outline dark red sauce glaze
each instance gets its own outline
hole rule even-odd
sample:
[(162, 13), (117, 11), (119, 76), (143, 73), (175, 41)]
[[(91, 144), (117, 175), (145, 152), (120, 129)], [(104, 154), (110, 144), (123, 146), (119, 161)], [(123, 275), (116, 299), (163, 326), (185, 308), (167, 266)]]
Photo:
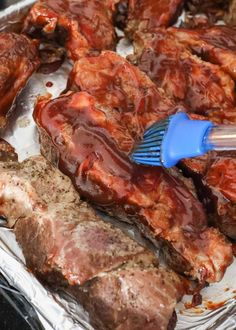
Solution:
[(216, 65), (206, 62), (195, 56), (176, 38), (175, 34), (172, 33), (173, 29), (163, 30), (165, 29), (158, 29), (148, 34), (137, 33), (135, 36), (135, 44), (136, 54), (133, 60), (137, 63), (139, 68), (147, 74), (157, 85), (165, 90), (168, 96), (172, 98), (177, 102), (183, 103), (191, 112), (205, 115), (217, 122), (230, 121), (233, 116), (235, 121), (236, 113), (235, 108), (234, 85), (233, 79)]
[(199, 56), (204, 60), (216, 64), (220, 65), (222, 69), (226, 72), (235, 80), (236, 78), (236, 30), (232, 28), (225, 26), (215, 26), (205, 29), (183, 29), (171, 28), (169, 29), (182, 44), (186, 46)]
[(115, 31), (112, 22), (112, 15), (114, 10), (114, 3), (117, 1), (81, 0), (46, 0), (40, 0), (34, 5), (30, 11), (25, 21), (23, 31), (31, 35), (43, 36), (51, 40), (53, 39), (66, 46), (69, 57), (74, 60), (91, 52), (94, 53), (98, 52), (104, 49), (112, 49), (115, 47), (116, 39)]
[[(170, 28), (166, 30), (158, 29), (148, 34), (136, 34), (136, 54), (134, 59), (138, 65), (158, 86), (163, 87), (167, 94), (177, 102), (183, 103), (191, 112), (203, 115), (200, 119), (209, 119), (218, 124), (236, 124), (235, 90), (234, 75), (227, 68), (234, 71), (236, 38), (235, 30), (220, 26), (206, 29), (193, 30)], [(236, 239), (236, 186), (234, 182), (236, 175), (236, 167), (235, 162), (236, 154), (232, 152), (229, 156), (219, 153), (209, 154), (204, 157), (185, 160), (180, 165), (186, 175), (194, 179), (198, 191), (198, 195), (205, 205), (211, 222), (229, 237)], [(213, 59), (214, 53), (222, 57), (217, 57), (219, 61)]]
[(129, 0), (128, 24), (127, 28), (127, 32), (132, 35), (135, 31), (139, 30), (143, 30), (148, 31), (151, 29), (158, 27), (167, 27), (174, 23), (178, 17), (180, 13), (183, 6), (184, 2), (183, 0), (172, 0), (168, 1), (164, 0), (155, 1), (151, 0)]
[(217, 230), (207, 228), (207, 222), (201, 205), (183, 183), (177, 171), (175, 178), (161, 168), (146, 168), (132, 164), (129, 160), (128, 155), (134, 143), (142, 134), (144, 129), (157, 118), (162, 116), (166, 113), (176, 111), (173, 103), (166, 99), (150, 80), (137, 69), (114, 53), (106, 52), (98, 58), (84, 58), (77, 62), (72, 73), (69, 85), (74, 90), (85, 90), (89, 92), (75, 92), (69, 93), (49, 102), (43, 101), (39, 102), (35, 110), (34, 116), (41, 130), (43, 150), (44, 154), (51, 157), (47, 139), (49, 138), (55, 151), (59, 168), (71, 178), (79, 192), (89, 200), (108, 212), (124, 221), (135, 222), (142, 231), (156, 242), (166, 244), (171, 265), (178, 270), (185, 265), (185, 272), (201, 280), (214, 281), (220, 279), (225, 269), (232, 259), (231, 248)]
[(46, 88), (47, 86), (49, 88), (53, 86), (53, 83), (50, 81), (49, 80), (46, 84)]
[[(236, 245), (235, 241), (232, 245), (233, 250), (233, 254), (236, 258)], [(235, 291), (235, 293), (236, 293), (236, 292)]]

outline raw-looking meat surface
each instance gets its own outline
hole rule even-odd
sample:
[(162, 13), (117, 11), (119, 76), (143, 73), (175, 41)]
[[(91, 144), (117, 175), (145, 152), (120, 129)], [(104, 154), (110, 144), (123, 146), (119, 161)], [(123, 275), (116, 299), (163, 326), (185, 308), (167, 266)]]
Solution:
[[(211, 28), (197, 30), (170, 28), (168, 30), (158, 29), (152, 34), (136, 34), (136, 53), (132, 60), (136, 62), (141, 70), (147, 73), (158, 86), (163, 87), (167, 94), (176, 100), (182, 101), (188, 110), (205, 116), (199, 119), (209, 119), (219, 124), (226, 123), (235, 125), (236, 117), (235, 96), (233, 79), (235, 75), (234, 70), (235, 65), (236, 35), (235, 30), (221, 26), (216, 26)], [(231, 193), (226, 196), (224, 191), (220, 188), (219, 180), (225, 186), (224, 179), (233, 177), (236, 154), (231, 152), (231, 166), (228, 166), (228, 159), (218, 153), (214, 153), (201, 158), (188, 159), (180, 164), (185, 174), (193, 178), (198, 191), (198, 195), (205, 205), (212, 221), (223, 233), (232, 238), (236, 238), (236, 211), (234, 196), (236, 189), (232, 178), (232, 184), (227, 187)], [(211, 178), (218, 173), (218, 180)], [(201, 56), (202, 60), (191, 53)], [(215, 163), (217, 157), (220, 162)], [(208, 61), (218, 64), (213, 64)]]
[(49, 163), (43, 157), (39, 156), (28, 159), (20, 164), (16, 162), (0, 163), (0, 196), (1, 200), (0, 213), (8, 219), (9, 226), (13, 226), (16, 237), (22, 248), (28, 267), (41, 279), (57, 288), (63, 288), (68, 291), (82, 303), (88, 312), (93, 325), (100, 330), (123, 330), (162, 329), (174, 329), (176, 316), (174, 310), (176, 304), (181, 298), (188, 286), (187, 281), (181, 278), (174, 273), (156, 265), (156, 256), (131, 239), (119, 229), (101, 219), (87, 203), (81, 201), (70, 180)]
[(136, 223), (140, 230), (156, 244), (161, 246), (167, 260), (173, 268), (200, 280), (212, 282), (220, 280), (226, 267), (231, 263), (232, 257), (231, 247), (217, 230), (207, 227), (207, 222), (201, 205), (178, 176), (172, 176), (161, 168), (147, 168), (138, 166), (131, 163), (127, 155), (133, 146), (134, 142), (142, 135), (144, 129), (155, 120), (168, 113), (173, 106), (170, 101), (168, 110), (168, 102), (146, 77), (128, 62), (112, 52), (105, 52), (100, 57), (80, 59), (74, 66), (69, 85), (74, 90), (84, 90), (88, 92), (72, 92), (51, 101), (41, 100), (36, 107), (34, 116), (41, 131), (42, 152), (62, 170), (65, 174), (69, 175), (78, 190), (82, 195), (102, 209), (124, 221)]
[(164, 0), (129, 0), (128, 19), (126, 33), (132, 38), (133, 34), (138, 30), (145, 31), (158, 27), (167, 27), (175, 23), (180, 13), (183, 6), (184, 0), (172, 0), (168, 1)]
[(14, 33), (0, 33), (0, 127), (3, 127), (6, 123), (7, 117), (14, 103), (16, 97), (26, 84), (28, 80), (33, 73), (39, 65), (39, 60), (37, 54), (37, 43), (29, 39), (25, 36)]
[(179, 39), (176, 35), (180, 34), (179, 29), (169, 28), (168, 30), (159, 28), (151, 33), (137, 33), (135, 36), (135, 55), (130, 59), (156, 83), (156, 85), (163, 88), (168, 96), (172, 98), (177, 102), (185, 104), (187, 109), (192, 112), (204, 115), (218, 123), (231, 121), (236, 115), (234, 88), (235, 88), (234, 82), (229, 75), (222, 70), (219, 66), (202, 60), (192, 53)]
[(112, 24), (112, 17), (116, 1), (84, 0), (39, 0), (31, 9), (25, 21), (24, 25), (23, 32), (35, 36), (42, 36), (50, 40), (55, 40), (61, 44), (65, 45), (69, 57), (75, 60), (85, 55), (93, 53), (97, 53), (104, 49), (114, 49), (116, 41), (116, 36), (114, 28)]

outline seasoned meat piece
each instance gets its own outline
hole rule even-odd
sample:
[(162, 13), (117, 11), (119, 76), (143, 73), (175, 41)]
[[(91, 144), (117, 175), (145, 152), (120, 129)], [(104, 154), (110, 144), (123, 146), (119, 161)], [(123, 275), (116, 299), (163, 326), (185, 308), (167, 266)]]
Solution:
[(53, 39), (64, 45), (65, 45), (69, 57), (75, 60), (80, 57), (91, 53), (98, 52), (104, 49), (112, 49), (115, 47), (116, 37), (114, 28), (112, 24), (112, 16), (116, 0), (106, 0), (108, 1), (93, 0), (38, 0), (29, 13), (24, 24), (23, 32), (35, 36), (41, 35), (49, 39)]
[(179, 42), (188, 47), (196, 54), (202, 58), (202, 59), (218, 65), (235, 80), (236, 78), (236, 30), (232, 28), (225, 26), (216, 26), (206, 29), (184, 29), (170, 28), (169, 30)]
[(1, 202), (0, 211), (9, 221), (10, 226), (14, 225), (14, 230), (16, 237), (22, 248), (28, 267), (41, 279), (57, 288), (62, 288), (68, 291), (84, 305), (89, 314), (93, 325), (98, 329), (107, 330), (148, 329), (152, 330), (161, 329), (166, 330), (170, 321), (174, 329), (172, 322), (176, 303), (181, 298), (188, 286), (187, 281), (181, 278), (174, 273), (156, 265), (156, 256), (128, 237), (119, 229), (101, 219), (85, 202), (81, 202), (69, 179), (46, 161), (43, 157), (39, 156), (27, 160), (22, 163), (0, 163), (1, 178), (0, 193)]
[[(90, 283), (84, 292), (86, 301), (84, 306), (89, 305), (88, 309), (95, 310), (102, 320), (103, 317), (109, 325), (109, 329), (136, 330), (153, 330), (160, 329), (167, 330), (175, 328), (176, 320), (176, 315), (172, 313), (176, 304), (176, 300), (182, 296), (183, 290), (183, 285), (173, 272), (169, 272), (160, 268), (155, 271), (152, 268), (143, 270), (140, 266), (136, 268), (132, 265), (123, 269), (108, 273), (107, 276), (100, 277)], [(103, 328), (97, 321), (96, 325), (98, 329)], [(131, 288), (131, 290), (127, 290), (127, 286)], [(149, 322), (145, 321), (149, 318)], [(114, 310), (116, 315), (114, 316)], [(169, 325), (167, 322), (169, 319)]]
[(129, 0), (128, 22), (126, 31), (131, 38), (137, 30), (148, 31), (151, 29), (158, 27), (167, 27), (175, 23), (182, 9), (184, 1), (182, 0), (168, 0), (170, 1), (162, 0)]
[(163, 88), (168, 95), (176, 100), (185, 104), (187, 108), (192, 112), (206, 115), (217, 122), (228, 121), (228, 117), (236, 114), (235, 108), (234, 84), (233, 80), (217, 66), (203, 61), (194, 55), (181, 43), (177, 40), (176, 35), (171, 32), (176, 30), (172, 28), (166, 30), (158, 28), (152, 33), (143, 34), (138, 32), (135, 36), (135, 55), (132, 59), (138, 66), (143, 71), (159, 86)]
[[(157, 30), (155, 34), (138, 34), (136, 37), (136, 60), (140, 68), (148, 74), (157, 85), (163, 87), (168, 94), (178, 100), (183, 100), (188, 108), (197, 113), (205, 114), (206, 118), (218, 123), (236, 123), (236, 113), (234, 91), (234, 85), (232, 79), (217, 66), (200, 60), (191, 54), (190, 50), (200, 55), (206, 60), (210, 60), (214, 62), (213, 54), (223, 54), (224, 52), (231, 52), (230, 58), (225, 57), (225, 62), (219, 63), (224, 71), (227, 71), (227, 67), (232, 67), (227, 63), (232, 63), (233, 68), (236, 36), (234, 31), (226, 27), (215, 27), (203, 30), (193, 30), (169, 28), (167, 32), (163, 30)], [(222, 232), (232, 238), (236, 238), (236, 222), (234, 200), (229, 194), (226, 199), (218, 184), (212, 184), (211, 176), (212, 170), (211, 171), (212, 162), (216, 157), (214, 153), (214, 156), (208, 155), (201, 158), (188, 159), (181, 163), (181, 167), (185, 174), (193, 178), (197, 187), (199, 196), (205, 205), (211, 217)], [(222, 177), (231, 177), (233, 172), (231, 168), (227, 166), (227, 160), (220, 158), (220, 163), (226, 165), (220, 167)], [(230, 185), (229, 189), (234, 195), (234, 188)], [(235, 153), (231, 162), (234, 164)], [(217, 153), (218, 157), (222, 157)]]
[(0, 160), (1, 162), (12, 161), (16, 161), (18, 160), (18, 156), (15, 151), (15, 150), (9, 143), (4, 140), (0, 138)]
[[(209, 119), (219, 124), (224, 123), (236, 123), (236, 114), (234, 90), (234, 85), (233, 81), (225, 71), (231, 72), (227, 68), (228, 63), (232, 63), (232, 69), (233, 67), (235, 47), (236, 46), (235, 31), (226, 27), (214, 27), (212, 28), (203, 30), (193, 30), (170, 28), (167, 31), (163, 29), (157, 29), (151, 34), (136, 34), (135, 39), (136, 52), (133, 59), (138, 65), (140, 69), (147, 73), (152, 80), (159, 86), (163, 87), (167, 94), (177, 100), (184, 102), (187, 108), (193, 112), (202, 114), (206, 116), (199, 119)], [(218, 185), (208, 184), (208, 175), (211, 175), (211, 171), (212, 155), (207, 155), (203, 157), (185, 160), (180, 165), (185, 174), (193, 178), (198, 191), (198, 195), (205, 205), (214, 222), (221, 230), (225, 234), (232, 238), (236, 238), (236, 224), (234, 224), (236, 217), (234, 214), (235, 207), (234, 200), (228, 196), (227, 200)], [(220, 49), (223, 52), (230, 52), (230, 57), (225, 57), (225, 62), (220, 63), (223, 70), (218, 66), (201, 60), (191, 53), (190, 50), (200, 55), (206, 60), (210, 60), (214, 62), (213, 53), (220, 54)], [(231, 177), (233, 172), (226, 164), (225, 166), (221, 166), (221, 175), (227, 177)], [(230, 185), (229, 189), (234, 194), (234, 188)], [(227, 163), (226, 159), (221, 159), (221, 163)], [(233, 158), (236, 158), (234, 153)]]
[(182, 181), (160, 168), (146, 168), (132, 164), (127, 156), (134, 143), (142, 135), (144, 128), (158, 118), (171, 111), (171, 103), (167, 103), (166, 99), (161, 100), (161, 94), (153, 85), (139, 70), (117, 55), (111, 52), (106, 52), (97, 58), (84, 58), (77, 62), (72, 73), (69, 85), (74, 89), (84, 90), (88, 92), (71, 92), (52, 101), (41, 101), (36, 107), (34, 116), (41, 130), (42, 152), (70, 177), (80, 193), (99, 207), (123, 221), (137, 224), (140, 230), (156, 244), (161, 246), (167, 260), (173, 268), (200, 280), (217, 281), (222, 277), (224, 270), (231, 261), (231, 247), (220, 234), (217, 230), (207, 228), (206, 218), (201, 205)]
[(2, 127), (6, 124), (7, 116), (18, 94), (26, 84), (28, 80), (33, 73), (37, 68), (39, 66), (39, 62), (37, 54), (37, 46), (36, 42), (29, 39), (26, 36), (13, 33), (0, 33), (0, 127)]

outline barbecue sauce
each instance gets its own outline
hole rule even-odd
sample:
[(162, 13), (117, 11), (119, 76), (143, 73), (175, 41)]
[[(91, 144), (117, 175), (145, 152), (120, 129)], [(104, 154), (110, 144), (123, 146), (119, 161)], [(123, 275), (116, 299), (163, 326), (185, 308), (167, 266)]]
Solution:
[(45, 39), (53, 40), (66, 47), (68, 56), (74, 60), (88, 53), (97, 54), (104, 49), (114, 49), (115, 47), (116, 39), (115, 30), (112, 23), (112, 14), (113, 10), (112, 6), (106, 7), (103, 1), (95, 0), (67, 1), (69, 0), (45, 0), (36, 3), (32, 8), (24, 24), (23, 32), (35, 37), (43, 36)]
[(134, 20), (139, 22), (140, 28), (147, 30), (157, 27), (161, 26), (163, 27), (167, 27), (175, 22), (181, 11), (184, 1), (182, 0), (172, 0), (168, 1), (164, 0), (155, 1), (151, 0), (146, 0), (142, 1), (132, 0), (129, 4), (129, 20)]
[[(103, 112), (95, 107), (95, 99), (86, 93), (74, 93), (67, 96), (63, 96), (56, 100), (49, 102), (44, 108), (40, 109), (40, 103), (35, 112), (36, 119), (41, 127), (43, 127), (51, 137), (54, 144), (60, 153), (60, 160), (59, 165), (62, 171), (67, 173), (74, 181), (77, 187), (82, 194), (88, 196), (95, 202), (104, 206), (111, 204), (122, 204), (133, 193), (135, 193), (136, 189), (140, 189), (144, 195), (138, 194), (139, 197), (144, 199), (132, 202), (142, 204), (147, 207), (145, 198), (145, 194), (157, 201), (161, 198), (159, 191), (160, 188), (169, 196), (171, 205), (176, 212), (174, 222), (168, 224), (173, 225), (177, 222), (187, 230), (189, 234), (203, 230), (206, 226), (206, 221), (200, 207), (197, 203), (194, 206), (194, 198), (178, 180), (170, 176), (167, 172), (160, 168), (148, 168), (135, 165), (130, 162), (127, 156), (119, 147), (115, 141), (110, 138), (109, 129), (106, 117)], [(90, 175), (102, 175), (103, 172), (109, 174), (107, 186), (95, 185), (96, 177), (94, 182), (90, 182)], [(192, 221), (196, 217), (198, 218), (198, 222)]]
[[(126, 61), (112, 52), (105, 52), (98, 58), (81, 59), (75, 65), (69, 84), (70, 88), (74, 90), (84, 90), (84, 92), (70, 92), (48, 103), (39, 102), (35, 110), (34, 117), (47, 141), (51, 141), (58, 166), (66, 174), (70, 177), (80, 194), (101, 208), (121, 219), (132, 223), (136, 222), (142, 231), (149, 229), (152, 236), (171, 242), (165, 245), (171, 264), (177, 269), (188, 262), (183, 259), (188, 256), (192, 257), (202, 253), (209, 255), (209, 249), (214, 245), (216, 239), (223, 250), (222, 252), (226, 259), (222, 265), (218, 267), (219, 272), (217, 276), (222, 273), (231, 260), (230, 248), (219, 235), (217, 231), (207, 228), (207, 222), (201, 205), (177, 175), (172, 176), (164, 169), (139, 166), (130, 162), (128, 155), (134, 144), (141, 136), (146, 127), (165, 114), (176, 111), (172, 102), (166, 101), (164, 96), (158, 91), (151, 81)], [(207, 268), (202, 259), (196, 260), (198, 271), (198, 276), (202, 282), (214, 276), (214, 266), (212, 258), (207, 258)]]

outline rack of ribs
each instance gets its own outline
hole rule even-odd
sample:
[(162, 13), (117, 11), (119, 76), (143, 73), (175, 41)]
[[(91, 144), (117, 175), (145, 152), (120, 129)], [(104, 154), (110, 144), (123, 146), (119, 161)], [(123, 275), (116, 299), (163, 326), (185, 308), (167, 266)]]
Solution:
[(39, 66), (39, 61), (37, 53), (37, 42), (29, 39), (25, 36), (14, 33), (0, 33), (0, 128), (5, 126), (8, 116), (16, 98), (16, 97), (26, 84), (30, 77)]
[(68, 55), (73, 60), (92, 53), (95, 54), (104, 49), (114, 49), (116, 42), (116, 36), (114, 27), (112, 23), (112, 17), (115, 10), (115, 5), (118, 0), (105, 0), (107, 1), (94, 0), (39, 0), (31, 9), (24, 23), (23, 32), (36, 37), (43, 37), (47, 39), (56, 41), (66, 47)]
[[(177, 101), (182, 101), (194, 113), (205, 115), (200, 119), (209, 119), (218, 124), (229, 123), (235, 123), (236, 117), (235, 99), (234, 92), (235, 87), (234, 82), (235, 75), (233, 71), (235, 64), (236, 35), (234, 30), (227, 27), (218, 26), (207, 29), (183, 29), (169, 28), (168, 30), (158, 29), (151, 33), (141, 34), (136, 34), (136, 50), (135, 55), (132, 59), (157, 85), (163, 87), (168, 94)], [(236, 226), (235, 199), (236, 191), (234, 183), (234, 175), (236, 171), (236, 162), (235, 153), (231, 152), (229, 156), (225, 153), (211, 153), (204, 157), (185, 160), (180, 165), (186, 175), (192, 177), (198, 190), (198, 195), (205, 205), (212, 221), (223, 233), (232, 238), (236, 239)], [(197, 57), (196, 54), (202, 57)]]
[(54, 163), (59, 166), (60, 170), (70, 177), (80, 194), (100, 208), (121, 220), (137, 225), (140, 231), (147, 237), (153, 241), (155, 245), (160, 246), (165, 257), (170, 266), (177, 271), (198, 279), (202, 282), (206, 281), (213, 282), (221, 279), (226, 268), (232, 262), (232, 255), (231, 246), (217, 230), (212, 228), (207, 228), (207, 221), (201, 204), (188, 189), (177, 169), (172, 176), (166, 171), (160, 168), (148, 168), (135, 165), (129, 161), (128, 154), (136, 141), (142, 136), (144, 129), (158, 119), (176, 111), (174, 104), (142, 73), (127, 61), (116, 54), (108, 51), (99, 56), (80, 59), (74, 66), (68, 85), (70, 92), (54, 100), (41, 99), (35, 108), (34, 117), (41, 132), (41, 144), (43, 154)]
[(144, 31), (152, 29), (158, 27), (167, 27), (175, 23), (183, 7), (184, 1), (182, 0), (172, 0), (168, 1), (164, 0), (159, 0), (155, 1), (151, 0), (129, 0), (127, 26), (126, 31), (129, 36), (132, 37), (134, 33), (138, 30)]
[(147, 329), (151, 330), (158, 329), (162, 330), (174, 328), (176, 322), (175, 305), (182, 297), (188, 288), (188, 281), (182, 278), (173, 272), (157, 265), (156, 256), (151, 252), (131, 239), (122, 231), (109, 223), (102, 220), (87, 203), (81, 201), (69, 178), (62, 174), (41, 156), (30, 158), (22, 163), (14, 162), (0, 162), (0, 195), (1, 201), (0, 212), (8, 221), (8, 225), (13, 228), (18, 242), (22, 248), (28, 268), (42, 280), (55, 287), (63, 289), (73, 295), (85, 308), (88, 312), (93, 326), (97, 329), (105, 330), (118, 329)]

